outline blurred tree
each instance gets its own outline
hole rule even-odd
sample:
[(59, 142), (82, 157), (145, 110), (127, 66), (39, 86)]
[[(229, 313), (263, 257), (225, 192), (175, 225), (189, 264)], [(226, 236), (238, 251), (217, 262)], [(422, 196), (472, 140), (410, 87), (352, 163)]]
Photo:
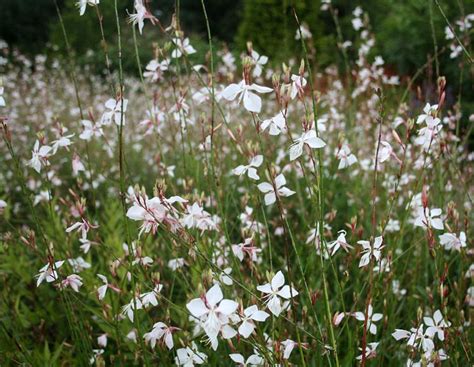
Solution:
[(41, 52), (49, 38), (48, 25), (57, 18), (54, 4), (52, 0), (0, 0), (0, 7), (1, 20), (0, 25), (0, 39), (5, 40), (8, 44), (17, 46), (23, 53), (34, 54)]

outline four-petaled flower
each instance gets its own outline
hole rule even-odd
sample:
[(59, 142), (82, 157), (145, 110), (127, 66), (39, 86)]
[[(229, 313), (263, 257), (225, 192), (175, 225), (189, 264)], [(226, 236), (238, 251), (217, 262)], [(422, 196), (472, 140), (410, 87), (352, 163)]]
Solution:
[(373, 245), (371, 245), (369, 241), (361, 240), (357, 242), (359, 244), (363, 246), (361, 261), (360, 259), (359, 267), (363, 267), (369, 264), (372, 257), (378, 262), (381, 258), (381, 251), (384, 246), (382, 246), (383, 242), (383, 236), (379, 236), (374, 239)]
[(260, 178), (257, 173), (257, 169), (256, 168), (260, 167), (263, 162), (263, 156), (261, 155), (255, 155), (250, 161), (248, 165), (240, 165), (234, 169), (232, 171), (233, 174), (241, 176), (242, 175), (246, 173), (248, 177), (253, 179), (255, 180), (259, 180)]
[(293, 195), (295, 192), (291, 190), (284, 186), (286, 184), (286, 180), (282, 173), (276, 177), (274, 182), (275, 186), (274, 187), (271, 183), (265, 182), (258, 184), (258, 189), (265, 194), (264, 199), (266, 205), (270, 205), (276, 202), (277, 195), (287, 197)]
[(231, 101), (239, 97), (239, 103), (243, 102), (245, 108), (250, 112), (259, 113), (261, 110), (261, 98), (253, 92), (264, 93), (269, 93), (273, 91), (271, 88), (266, 87), (255, 84), (248, 85), (243, 79), (239, 84), (232, 83), (223, 90), (221, 94), (224, 99)]
[(443, 220), (440, 217), (443, 211), (439, 208), (430, 209), (428, 208), (419, 208), (417, 217), (414, 223), (415, 226), (423, 227), (428, 228), (434, 228), (440, 230), (444, 228)]
[(318, 149), (322, 148), (327, 144), (323, 140), (318, 137), (315, 130), (311, 129), (311, 130), (305, 132), (298, 138), (294, 141), (290, 148), (290, 160), (292, 161), (296, 159), (302, 155), (303, 151), (304, 145), (308, 145), (311, 149)]
[(170, 351), (174, 346), (172, 334), (177, 328), (168, 326), (162, 322), (158, 322), (153, 325), (153, 329), (149, 332), (144, 334), (145, 342), (150, 343), (151, 348), (155, 348), (156, 342), (161, 339)]
[[(367, 324), (366, 326), (370, 333), (374, 335), (376, 335), (377, 331), (377, 326), (376, 328), (375, 322), (376, 322), (380, 321), (383, 317), (383, 315), (379, 313), (373, 313), (373, 308), (371, 304), (368, 305), (367, 314)], [(365, 314), (362, 312), (355, 312), (353, 315), (357, 320), (361, 321), (365, 321)]]
[(238, 329), (239, 334), (245, 338), (248, 338), (253, 332), (256, 327), (254, 321), (263, 322), (270, 316), (267, 312), (259, 310), (255, 304), (251, 306), (244, 309), (243, 314), (241, 318), (242, 322)]
[(282, 306), (281, 298), (288, 300), (298, 295), (298, 292), (292, 287), (288, 285), (285, 285), (285, 279), (283, 274), (280, 270), (278, 273), (272, 278), (271, 282), (257, 287), (257, 290), (265, 294), (266, 301), (268, 309), (272, 312), (272, 314), (278, 317), (282, 311), (286, 309), (288, 305), (286, 301)]
[(223, 294), (219, 285), (220, 284), (216, 284), (210, 289), (209, 289), (203, 297), (191, 300), (186, 306), (192, 316), (198, 319), (207, 336), (208, 336), (213, 348), (217, 349), (217, 337), (220, 331), (223, 333), (223, 337), (227, 339), (234, 336), (236, 332), (228, 325), (230, 316), (236, 311), (238, 306), (237, 302), (227, 299), (223, 299)]

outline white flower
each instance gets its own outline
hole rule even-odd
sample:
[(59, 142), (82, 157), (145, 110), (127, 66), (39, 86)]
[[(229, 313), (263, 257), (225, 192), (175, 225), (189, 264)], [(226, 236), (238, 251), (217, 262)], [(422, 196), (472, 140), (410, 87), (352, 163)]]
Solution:
[(436, 112), (438, 108), (438, 104), (432, 105), (432, 106), (428, 103), (427, 102), (423, 109), (423, 111), (424, 113), (419, 115), (417, 118), (416, 123), (419, 124), (420, 124), (426, 121), (428, 117), (430, 117)]
[(255, 78), (259, 77), (262, 73), (263, 67), (268, 61), (268, 57), (263, 55), (258, 54), (255, 50), (252, 50), (251, 55), (251, 57), (254, 63), (253, 77)]
[(97, 291), (98, 299), (101, 300), (105, 297), (107, 289), (108, 289), (108, 282), (107, 278), (103, 275), (99, 274), (96, 275), (102, 280), (103, 284), (103, 285), (98, 288)]
[(223, 294), (218, 283), (216, 283), (212, 288), (207, 291), (204, 297), (194, 299), (187, 303), (186, 307), (192, 315), (200, 321), (202, 327), (209, 338), (215, 350), (217, 347), (217, 335), (222, 331), (224, 339), (228, 339), (235, 336), (235, 331), (233, 332), (229, 331), (230, 326), (228, 324), (229, 318), (236, 310), (238, 306), (237, 302), (227, 299), (223, 299)]
[(79, 289), (82, 285), (82, 279), (79, 275), (73, 274), (71, 274), (65, 279), (61, 281), (61, 288), (66, 288), (64, 287), (70, 286), (75, 292), (79, 292)]
[(196, 52), (196, 51), (190, 43), (189, 38), (186, 38), (183, 40), (179, 38), (174, 38), (173, 41), (177, 48), (173, 50), (171, 55), (173, 58), (177, 58), (181, 57), (182, 54), (192, 54)]
[(121, 99), (118, 101), (112, 98), (106, 101), (105, 106), (109, 111), (104, 112), (101, 118), (101, 124), (105, 125), (109, 125), (113, 121), (118, 126), (125, 123), (125, 113), (127, 109), (128, 101), (127, 99)]
[(430, 209), (428, 208), (419, 208), (417, 217), (414, 223), (415, 226), (430, 228), (432, 227), (441, 231), (444, 227), (443, 221), (440, 217), (443, 211), (439, 208)]
[(70, 138), (74, 136), (74, 134), (68, 134), (70, 135), (65, 135), (60, 137), (56, 140), (52, 142), (52, 154), (56, 154), (57, 150), (61, 147), (68, 149), (67, 147), (72, 144)]
[(292, 287), (285, 285), (285, 279), (283, 274), (280, 270), (272, 279), (271, 282), (263, 285), (257, 286), (257, 290), (265, 294), (266, 301), (268, 309), (272, 312), (272, 314), (278, 317), (281, 313), (286, 307), (282, 305), (280, 298), (288, 300), (298, 295), (298, 292)]
[(440, 341), (444, 341), (444, 329), (450, 327), (451, 323), (444, 320), (443, 316), (440, 310), (436, 310), (433, 315), (433, 318), (429, 317), (423, 317), (424, 322), (427, 327), (426, 334), (432, 336), (437, 335)]
[(393, 149), (389, 143), (385, 141), (381, 141), (380, 143), (381, 145), (379, 151), (378, 157), (378, 161), (379, 163), (383, 163), (389, 159), (394, 153), (393, 154)]
[(233, 174), (241, 176), (242, 175), (246, 173), (248, 177), (253, 179), (255, 180), (259, 180), (260, 178), (257, 173), (257, 169), (256, 168), (260, 167), (263, 162), (263, 156), (261, 155), (255, 155), (250, 161), (248, 165), (240, 165), (234, 169), (232, 171)]
[(346, 232), (345, 230), (341, 230), (338, 232), (339, 234), (336, 240), (329, 243), (328, 244), (327, 246), (330, 251), (332, 256), (337, 252), (340, 247), (342, 247), (347, 253), (349, 250), (349, 248), (353, 248), (353, 246), (352, 246), (347, 243), (346, 236)]
[(107, 345), (107, 334), (102, 334), (97, 338), (97, 342), (100, 347), (105, 348)]
[(287, 197), (293, 195), (295, 192), (291, 190), (284, 186), (286, 184), (286, 180), (283, 174), (279, 174), (275, 179), (275, 188), (271, 183), (265, 182), (258, 185), (258, 189), (265, 194), (264, 199), (267, 206), (275, 203), (276, 199), (276, 195)]
[(262, 250), (254, 245), (253, 239), (251, 238), (246, 238), (243, 243), (237, 244), (232, 245), (231, 248), (234, 255), (242, 262), (244, 259), (246, 253), (252, 262), (258, 262), (257, 254), (261, 252)]
[(447, 250), (455, 250), (460, 251), (462, 247), (463, 248), (467, 246), (466, 241), (466, 236), (465, 232), (461, 231), (458, 238), (455, 233), (445, 233), (439, 236), (441, 246), (442, 245)]
[(207, 356), (203, 353), (198, 351), (196, 344), (193, 341), (191, 347), (181, 348), (177, 350), (177, 357), (175, 358), (175, 362), (177, 366), (181, 366), (190, 367), (194, 366), (196, 364), (200, 365), (205, 363), (207, 360)]
[(150, 343), (151, 348), (155, 348), (156, 342), (162, 338), (169, 351), (174, 347), (174, 345), (172, 334), (174, 328), (168, 326), (162, 322), (158, 322), (153, 325), (153, 329), (149, 332), (144, 334), (144, 338), (147, 343)]
[(271, 118), (263, 121), (260, 126), (262, 130), (263, 131), (265, 131), (269, 126), (269, 134), (273, 136), (276, 136), (283, 132), (287, 131), (286, 123), (284, 114), (280, 111), (278, 114)]
[(133, 324), (134, 317), (134, 313), (135, 311), (143, 308), (143, 305), (140, 299), (141, 298), (132, 298), (130, 302), (124, 306), (122, 308), (122, 315), (126, 315)]
[(161, 291), (163, 287), (162, 283), (155, 286), (155, 287), (152, 291), (143, 293), (139, 297), (142, 304), (145, 308), (149, 306), (151, 303), (151, 305), (156, 307), (158, 304), (157, 296)]
[[(383, 315), (379, 313), (373, 313), (373, 308), (371, 304), (368, 305), (367, 314), (367, 328), (371, 334), (376, 335), (377, 331), (377, 326), (376, 328), (375, 322), (379, 321), (382, 319)], [(365, 321), (365, 314), (362, 312), (357, 312), (353, 315), (357, 320), (366, 322)]]
[(292, 352), (297, 345), (298, 347), (298, 343), (292, 340), (288, 339), (285, 339), (287, 340), (281, 342), (281, 346), (282, 344), (284, 348), (283, 351), (283, 359), (289, 360), (287, 359), (289, 359)]
[(442, 128), (441, 120), (438, 118), (434, 118), (431, 116), (426, 117), (426, 126), (422, 128), (418, 131), (418, 136), (415, 140), (415, 144), (421, 145), (426, 152), (429, 150), (433, 142), (441, 130)]
[(290, 160), (292, 161), (296, 159), (302, 155), (304, 146), (306, 143), (310, 148), (314, 149), (318, 149), (322, 148), (327, 144), (323, 140), (318, 137), (315, 130), (311, 129), (311, 130), (305, 132), (298, 138), (294, 141), (290, 148)]
[(303, 76), (294, 74), (290, 77), (292, 82), (290, 88), (290, 95), (291, 99), (294, 99), (299, 93), (303, 95), (304, 93), (304, 88), (307, 84), (307, 81)]
[(0, 107), (5, 107), (6, 105), (6, 104), (5, 100), (3, 96), (4, 92), (4, 87), (2, 86), (0, 86)]
[(248, 338), (253, 332), (256, 327), (254, 321), (260, 322), (264, 322), (270, 315), (264, 311), (258, 310), (258, 307), (255, 305), (251, 305), (253, 306), (248, 307), (243, 311), (242, 322), (238, 329), (239, 334), (245, 338)]
[(30, 161), (27, 162), (27, 165), (32, 167), (36, 172), (40, 173), (41, 171), (42, 166), (46, 166), (49, 165), (48, 159), (50, 155), (52, 149), (49, 145), (44, 145), (40, 147), (40, 143), (37, 139), (36, 141), (32, 152), (32, 157)]
[(397, 341), (403, 339), (408, 339), (407, 344), (408, 346), (416, 348), (422, 348), (425, 352), (429, 351), (433, 351), (435, 347), (432, 337), (434, 335), (430, 335), (424, 332), (423, 324), (416, 328), (411, 328), (410, 331), (405, 330), (401, 329), (397, 329), (391, 334)]
[(207, 230), (213, 230), (217, 228), (217, 224), (214, 221), (210, 214), (202, 207), (196, 202), (191, 206), (187, 206), (187, 214), (182, 218), (182, 222), (185, 227), (190, 228), (197, 228), (202, 231)]
[(172, 270), (174, 271), (184, 266), (185, 264), (184, 258), (176, 258), (168, 261), (168, 267)]
[[(377, 342), (370, 342), (372, 343), (368, 343), (365, 349), (365, 358), (368, 359), (374, 358), (376, 355), (376, 349), (379, 343)], [(362, 354), (356, 357), (357, 360), (361, 360), (363, 356)], [(360, 347), (359, 349), (362, 351), (362, 350)]]
[(57, 269), (58, 269), (63, 265), (64, 261), (56, 261), (53, 266), (51, 263), (47, 263), (44, 267), (41, 268), (36, 276), (37, 278), (37, 287), (45, 280), (49, 283), (56, 281), (58, 278)]
[(247, 367), (261, 366), (264, 365), (264, 359), (257, 354), (254, 354), (248, 357), (247, 360), (240, 354), (234, 353), (235, 354), (230, 354), (229, 357), (240, 366)]
[(143, 0), (135, 0), (134, 5), (134, 6), (136, 13), (130, 14), (129, 17), (130, 22), (134, 24), (132, 25), (138, 24), (138, 26), (140, 34), (142, 34), (144, 23), (145, 18), (149, 17), (148, 11), (147, 10), (143, 3)]
[[(312, 37), (312, 34), (309, 29), (305, 23), (303, 23), (296, 31), (295, 39), (300, 41), (301, 37), (304, 39), (308, 39)], [(330, 0), (323, 0), (322, 3), (323, 4)], [(324, 6), (321, 6), (321, 10), (324, 10), (323, 7)], [(300, 33), (301, 30), (301, 35)]]
[(79, 136), (79, 138), (87, 141), (91, 140), (92, 137), (98, 137), (103, 136), (104, 133), (102, 127), (99, 125), (95, 124), (89, 120), (81, 120), (81, 124), (82, 124), (84, 129), (82, 133)]
[(349, 146), (347, 144), (343, 144), (341, 148), (336, 152), (336, 156), (340, 161), (338, 167), (338, 169), (343, 169), (352, 165), (356, 163), (357, 159), (355, 155), (351, 153)]
[(94, 5), (98, 5), (100, 2), (100, 0), (79, 0), (76, 4), (77, 7), (79, 8), (80, 16), (84, 15), (87, 5), (94, 6)]
[(6, 201), (0, 199), (0, 214), (2, 214), (7, 206), (7, 205)]
[(378, 262), (381, 258), (381, 251), (384, 246), (382, 246), (383, 242), (383, 237), (381, 236), (376, 237), (372, 246), (369, 241), (362, 240), (357, 242), (359, 244), (363, 246), (361, 261), (360, 259), (359, 267), (363, 267), (369, 264), (372, 257)]
[(168, 59), (163, 60), (159, 63), (156, 59), (152, 59), (147, 65), (145, 69), (147, 70), (142, 74), (146, 78), (150, 78), (152, 82), (155, 82), (162, 78), (164, 71), (168, 70), (168, 69), (170, 62)]
[(271, 88), (266, 87), (255, 84), (247, 85), (243, 79), (239, 84), (232, 83), (223, 90), (221, 94), (224, 99), (231, 101), (239, 97), (239, 103), (243, 101), (244, 107), (250, 112), (259, 113), (261, 110), (261, 98), (256, 94), (252, 92), (254, 91), (260, 93), (269, 93), (273, 91)]

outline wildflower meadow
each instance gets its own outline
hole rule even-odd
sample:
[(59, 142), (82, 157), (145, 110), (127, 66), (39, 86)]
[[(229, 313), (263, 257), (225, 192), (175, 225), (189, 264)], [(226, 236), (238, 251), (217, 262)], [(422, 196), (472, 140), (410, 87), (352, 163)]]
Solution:
[[(339, 60), (321, 67), (311, 28), (300, 9), (287, 0), (286, 25), (297, 53), (280, 62), (264, 54), (249, 36), (245, 47), (237, 48), (216, 40), (206, 0), (194, 1), (205, 31), (197, 41), (180, 25), (185, 13), (178, 0), (166, 24), (159, 15), (159, 3), (135, 0), (120, 8), (117, 0), (78, 0), (72, 18), (95, 20), (89, 25), (101, 40), (90, 47), (102, 71), (87, 64), (73, 48), (71, 35), (82, 32), (69, 24), (59, 3), (52, 0), (66, 57), (48, 53), (29, 56), (0, 40), (0, 366), (471, 366), (473, 362), (474, 270), (472, 245), (474, 146), (471, 132), (474, 121), (473, 103), (471, 37), (474, 13), (461, 12), (454, 18), (445, 15), (446, 1), (426, 0), (443, 22), (441, 38), (424, 33), (433, 51), (415, 73), (401, 75), (377, 53), (377, 39), (362, 0), (345, 18), (355, 36), (349, 40), (341, 30), (337, 1), (318, 0), (318, 11), (333, 20)], [(447, 78), (439, 58), (445, 57), (456, 70), (457, 78)], [(161, 35), (155, 39), (146, 36), (150, 32)]]

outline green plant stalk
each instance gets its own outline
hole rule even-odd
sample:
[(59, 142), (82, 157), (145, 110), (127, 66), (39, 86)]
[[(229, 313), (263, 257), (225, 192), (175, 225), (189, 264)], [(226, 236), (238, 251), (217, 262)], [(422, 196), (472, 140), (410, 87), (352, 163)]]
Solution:
[[(328, 326), (336, 367), (340, 365), (338, 356), (337, 345), (334, 330), (332, 323), (332, 314), (329, 299), (327, 281), (325, 271), (323, 255), (323, 251), (327, 249), (324, 237), (324, 200), (323, 195), (324, 189), (323, 185), (322, 162), (322, 154), (321, 150), (318, 150), (318, 200), (317, 204), (319, 212), (320, 244), (321, 244), (320, 259), (323, 283), (323, 289), (326, 311), (327, 324)], [(316, 135), (319, 136), (316, 120), (316, 101), (313, 81), (313, 77), (306, 47), (301, 31), (301, 27), (295, 8), (293, 8), (294, 17), (297, 23), (304, 55), (308, 70), (308, 76), (311, 92), (312, 104), (315, 126)]]
[[(122, 51), (121, 30), (118, 9), (118, 4), (117, 0), (114, 0), (115, 15), (116, 21), (118, 49), (119, 71), (119, 86), (120, 114), (119, 139), (119, 159), (120, 199), (122, 205), (123, 219), (126, 233), (127, 243), (129, 247), (129, 256), (130, 268), (132, 268), (132, 261), (133, 251), (131, 251), (131, 235), (126, 214), (127, 210), (125, 199), (126, 193), (124, 167), (124, 158), (123, 135), (124, 111), (123, 105), (124, 103), (124, 84), (122, 60)], [(137, 330), (139, 340), (139, 344), (142, 350), (144, 357), (146, 366), (150, 365), (147, 352), (143, 340), (143, 336), (138, 315), (134, 316), (133, 321)], [(132, 272), (132, 282), (133, 294), (134, 310), (137, 311), (136, 302), (136, 281)]]

